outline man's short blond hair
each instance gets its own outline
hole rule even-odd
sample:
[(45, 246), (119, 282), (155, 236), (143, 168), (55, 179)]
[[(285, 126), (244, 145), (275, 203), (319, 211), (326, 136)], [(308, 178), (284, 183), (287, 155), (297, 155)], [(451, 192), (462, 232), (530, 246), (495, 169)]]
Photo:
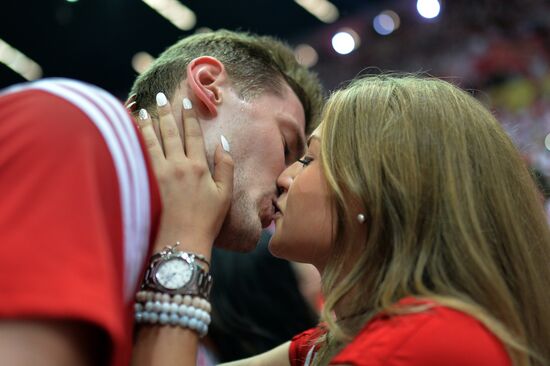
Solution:
[(298, 63), (291, 49), (284, 43), (272, 37), (255, 35), (250, 33), (220, 30), (213, 32), (197, 34), (184, 38), (162, 53), (149, 69), (139, 76), (134, 83), (131, 93), (136, 93), (137, 107), (152, 110), (157, 92), (162, 91), (170, 98), (180, 83), (186, 76), (186, 67), (194, 59), (201, 56), (212, 56), (223, 63), (233, 85), (243, 99), (251, 99), (265, 92), (281, 93), (284, 82), (288, 83), (299, 99), (304, 109), (306, 122), (306, 132), (316, 127), (318, 117), (323, 101), (322, 87), (316, 74)]

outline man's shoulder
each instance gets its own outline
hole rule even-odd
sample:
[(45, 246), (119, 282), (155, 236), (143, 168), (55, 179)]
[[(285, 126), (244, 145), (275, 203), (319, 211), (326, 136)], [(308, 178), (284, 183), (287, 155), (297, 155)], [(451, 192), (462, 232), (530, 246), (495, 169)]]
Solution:
[(134, 133), (130, 129), (131, 119), (120, 102), (112, 95), (98, 87), (74, 80), (59, 78), (52, 78), (29, 83), (19, 84), (0, 91), (0, 114), (4, 120), (9, 120), (11, 126), (16, 125), (32, 135), (34, 131), (49, 128), (55, 129), (55, 135), (62, 135), (84, 129), (101, 129), (108, 125), (118, 127), (127, 134)]
[(0, 135), (2, 146), (2, 156), (6, 159), (15, 154), (32, 154), (41, 161), (53, 160), (84, 160), (101, 156), (111, 160), (124, 171), (129, 167), (142, 166), (145, 158), (144, 148), (139, 139), (138, 132), (130, 115), (116, 98), (101, 88), (74, 80), (59, 78), (52, 78), (13, 86), (0, 92)]

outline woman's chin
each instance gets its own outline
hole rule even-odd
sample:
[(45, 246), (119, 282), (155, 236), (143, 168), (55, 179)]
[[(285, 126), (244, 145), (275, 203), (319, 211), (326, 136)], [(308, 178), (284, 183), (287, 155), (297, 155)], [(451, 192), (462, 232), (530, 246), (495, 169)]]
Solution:
[(280, 239), (278, 235), (277, 229), (275, 229), (275, 231), (272, 236), (269, 242), (268, 247), (269, 250), (272, 255), (279, 258), (284, 258), (284, 250), (282, 253), (281, 248), (281, 246)]
[(268, 243), (268, 247), (269, 251), (273, 256), (277, 256), (273, 248), (275, 247), (276, 249), (276, 244), (273, 243), (276, 243), (276, 230), (272, 235)]

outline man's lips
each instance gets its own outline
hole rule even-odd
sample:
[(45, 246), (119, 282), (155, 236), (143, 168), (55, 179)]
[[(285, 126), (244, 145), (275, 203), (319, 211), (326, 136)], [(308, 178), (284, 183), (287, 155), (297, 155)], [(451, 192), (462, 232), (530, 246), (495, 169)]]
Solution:
[(273, 221), (273, 217), (275, 213), (275, 209), (272, 204), (269, 204), (272, 202), (267, 201), (269, 202), (265, 205), (260, 214), (260, 219), (263, 230), (264, 229), (270, 226), (272, 221)]
[(280, 205), (274, 197), (271, 201), (271, 204), (263, 209), (260, 214), (260, 218), (261, 224), (264, 229), (270, 226), (273, 221), (277, 219), (283, 215), (283, 211)]
[(270, 225), (273, 220), (273, 215), (266, 215), (268, 216), (263, 216), (261, 217), (261, 221), (262, 229), (264, 229), (270, 226)]
[(274, 210), (273, 219), (275, 220), (282, 216), (283, 214), (283, 212), (280, 207), (279, 203), (275, 200), (273, 200), (273, 206)]

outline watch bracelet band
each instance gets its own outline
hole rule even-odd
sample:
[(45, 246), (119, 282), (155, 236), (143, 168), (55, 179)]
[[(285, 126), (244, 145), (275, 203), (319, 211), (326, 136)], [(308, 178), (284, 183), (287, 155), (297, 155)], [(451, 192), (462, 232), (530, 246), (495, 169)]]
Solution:
[[(204, 255), (199, 254), (190, 252), (183, 251), (179, 251), (177, 252), (184, 253), (189, 256), (192, 260), (196, 260), (200, 262), (201, 262), (207, 266), (207, 268), (203, 268), (205, 271), (210, 269), (211, 265)], [(173, 247), (168, 247), (162, 251), (155, 254), (151, 256), (150, 261), (151, 262), (155, 261), (157, 259), (162, 258), (162, 257), (171, 253), (175, 253), (175, 246)], [(180, 244), (177, 242), (176, 246)]]
[[(168, 247), (167, 249), (155, 254), (151, 257), (149, 266), (147, 267), (141, 289), (144, 290), (151, 290), (166, 293), (172, 295), (186, 295), (199, 296), (208, 300), (213, 281), (211, 274), (201, 266), (196, 263), (195, 258), (209, 265), (209, 263), (204, 256), (198, 254), (187, 252), (174, 250), (175, 247)], [(150, 274), (155, 270), (157, 263), (164, 259), (168, 259), (171, 257), (178, 257), (185, 260), (196, 267), (193, 272), (193, 276), (190, 280), (191, 283), (183, 288), (174, 290), (164, 288), (161, 284), (157, 285), (152, 279), (154, 277)]]
[(208, 300), (209, 296), (213, 282), (212, 277), (209, 273), (205, 273), (201, 271), (198, 271), (195, 276), (197, 276), (197, 282), (191, 284), (191, 287), (186, 287), (183, 289), (172, 290), (163, 288), (158, 288), (160, 287), (155, 284), (148, 281), (144, 281), (141, 287), (142, 290), (148, 290), (165, 293), (171, 295), (176, 295), (178, 294), (183, 296), (185, 295), (198, 296)]

